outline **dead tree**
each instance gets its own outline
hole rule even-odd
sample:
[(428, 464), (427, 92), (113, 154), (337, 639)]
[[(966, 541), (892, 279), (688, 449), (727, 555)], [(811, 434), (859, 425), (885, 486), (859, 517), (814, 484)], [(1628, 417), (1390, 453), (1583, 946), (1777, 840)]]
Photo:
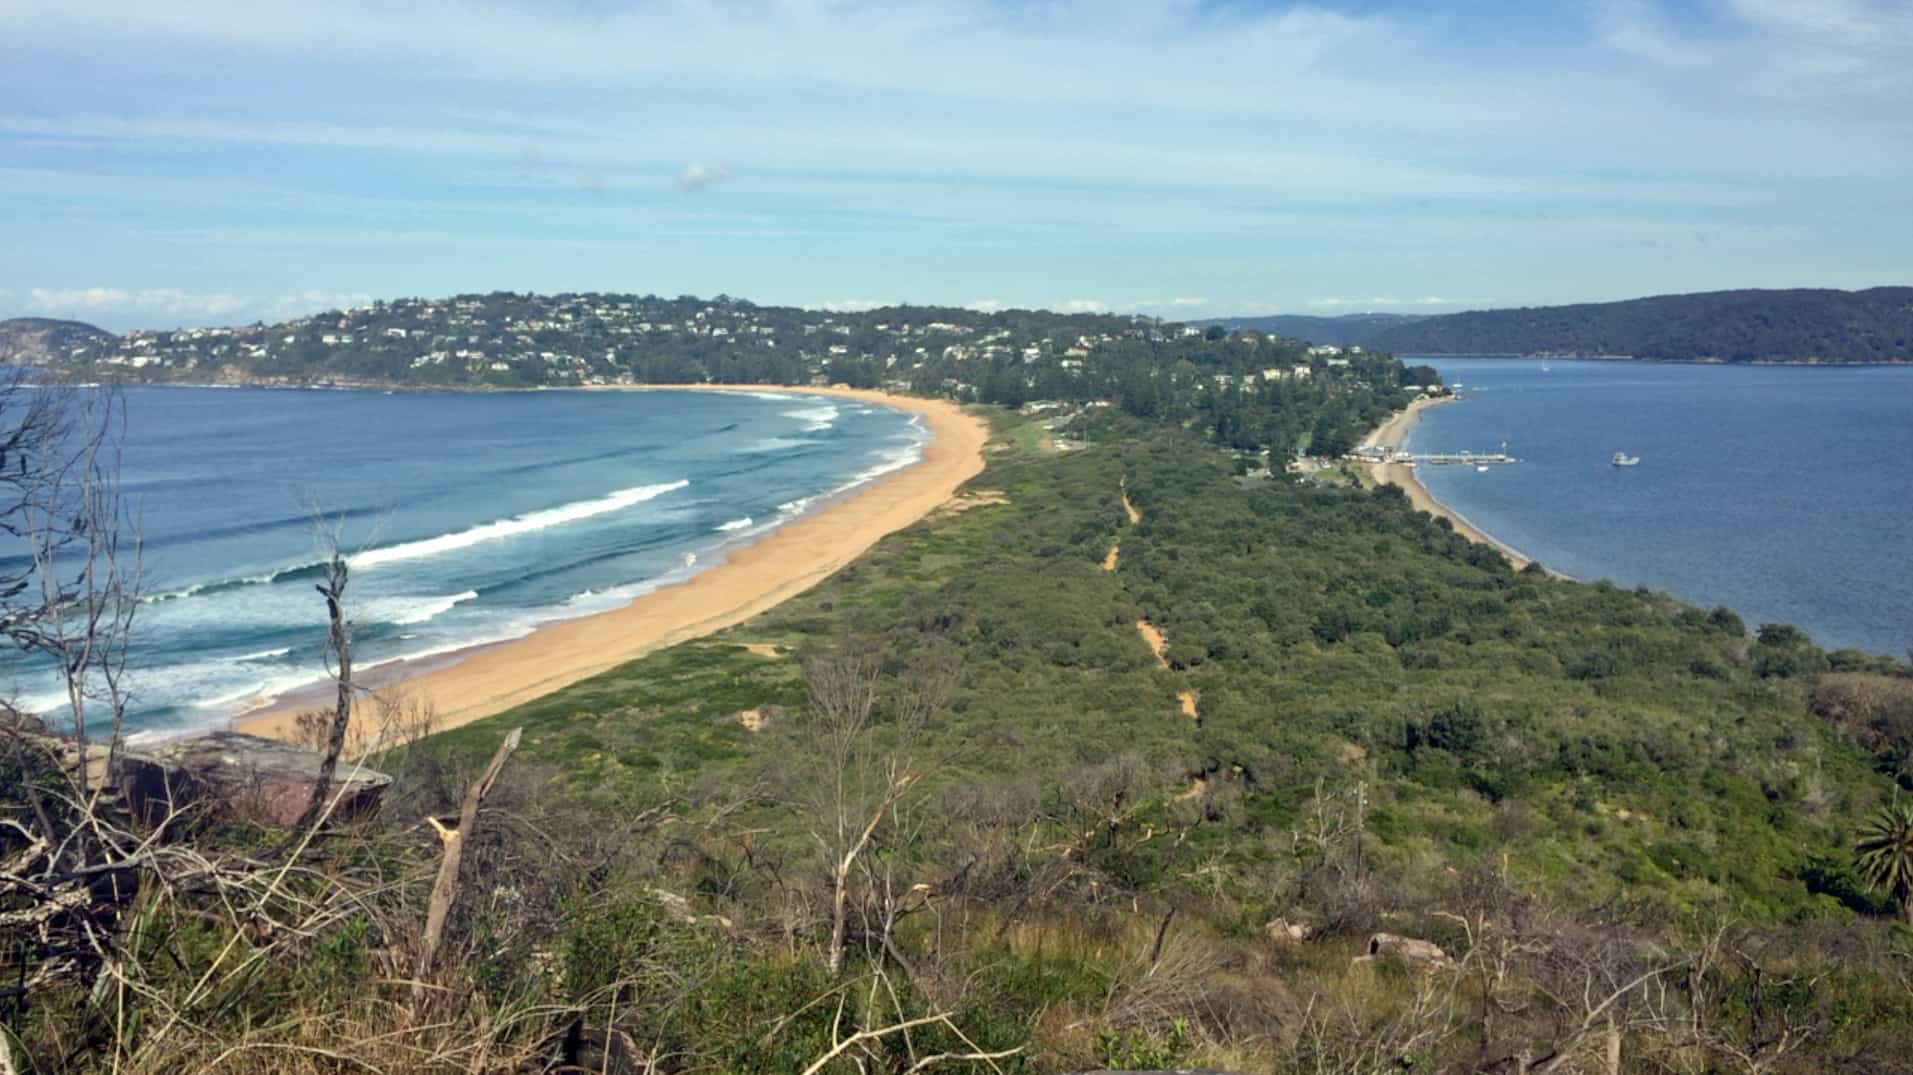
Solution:
[(333, 717), (324, 746), (320, 770), (309, 801), (297, 829), (304, 829), (322, 816), (338, 761), (345, 747), (350, 726), (353, 698), (351, 639), (350, 623), (345, 612), (344, 597), (348, 579), (348, 565), (335, 545), (327, 564), (325, 579), (315, 587), (325, 600), (329, 627), (325, 651), (329, 674), (336, 684), (336, 699)]
[[(110, 390), (49, 388), (31, 385), (17, 371), (0, 381), (0, 534), (25, 547), (20, 569), (0, 570), (0, 634), (26, 657), (47, 662), (57, 674), (70, 714), (77, 756), (84, 760), (97, 725), (95, 703), (105, 707), (108, 764), (118, 747), (128, 701), (124, 671), (141, 582), (137, 528), (124, 517), (118, 486), (125, 410), (119, 393)], [(94, 773), (82, 762), (75, 771), (81, 793), (88, 794)]]
[(513, 729), (500, 744), (483, 774), (468, 788), (463, 798), (456, 829), (448, 829), (434, 818), (430, 819), (444, 847), (444, 853), (429, 900), (427, 921), (422, 939), (418, 965), (420, 981), (431, 971), (451, 909), (456, 899), (458, 878), (465, 845), (475, 828), (479, 808), (508, 760), (521, 741), (522, 729)]
[[(948, 702), (955, 682), (955, 669), (945, 666), (926, 668), (900, 682), (890, 699), (887, 743), (879, 743), (878, 717), (886, 696), (880, 658), (868, 648), (807, 660), (804, 671), (811, 703), (803, 726), (812, 752), (825, 770), (806, 795), (814, 823), (812, 834), (827, 858), (831, 929), (826, 961), (834, 974), (843, 966), (852, 897), (853, 875), (888, 819), (933, 766), (916, 755), (923, 729)], [(892, 925), (912, 886), (896, 886), (894, 875), (880, 883), (875, 872), (865, 874), (890, 907), (879, 918)], [(880, 928), (888, 941), (888, 925)]]

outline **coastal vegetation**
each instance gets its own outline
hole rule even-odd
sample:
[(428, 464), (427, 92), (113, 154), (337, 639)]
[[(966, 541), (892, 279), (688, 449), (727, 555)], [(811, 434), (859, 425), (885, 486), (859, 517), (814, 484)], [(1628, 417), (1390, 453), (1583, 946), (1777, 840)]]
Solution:
[[(1818, 648), (1801, 630), (1687, 606), (1661, 593), (1560, 580), (1468, 541), (1388, 487), (1366, 490), (1247, 465), (1349, 441), (1436, 380), (1382, 355), (1310, 355), (1293, 343), (1148, 332), (1098, 343), (1099, 361), (1051, 385), (1041, 361), (987, 360), (965, 382), (976, 397), (1037, 408), (979, 407), (996, 432), (968, 495), (887, 539), (828, 581), (733, 629), (671, 647), (496, 717), (433, 735), (432, 715), (386, 699), (399, 738), (371, 762), (396, 779), (379, 814), (280, 833), (205, 811), (145, 820), (71, 790), (59, 766), (21, 736), (1, 733), (0, 1053), (16, 1071), (1059, 1071), (1202, 1066), (1247, 1071), (1904, 1071), (1913, 1052), (1913, 948), (1903, 927), (1911, 677), (1901, 661)], [(429, 928), (448, 826), (463, 852), (436, 934)], [(1270, 351), (1296, 358), (1285, 377), (1247, 377)]]
[(1913, 287), (1882, 287), (1858, 291), (1824, 289), (1742, 290), (1659, 296), (1616, 302), (1467, 312), (1426, 318), (1381, 329), (1356, 342), (1401, 354), (1552, 355), (1604, 356), (1682, 361), (1830, 363), (1862, 364), (1913, 361)]
[(1354, 379), (1378, 373), (1392, 387), (1395, 365), (1379, 355), (1357, 362), (1335, 349), (1310, 349), (1299, 341), (1257, 332), (1235, 333), (1127, 316), (909, 306), (850, 313), (763, 306), (739, 299), (592, 294), (530, 295), (503, 292), (432, 300), (402, 299), (275, 324), (48, 339), (36, 360), (68, 377), (167, 383), (351, 384), (511, 388), (632, 384), (844, 384), (1011, 406), (1037, 400), (1127, 400), (1143, 414), (1204, 392), (1240, 395), (1315, 377)]

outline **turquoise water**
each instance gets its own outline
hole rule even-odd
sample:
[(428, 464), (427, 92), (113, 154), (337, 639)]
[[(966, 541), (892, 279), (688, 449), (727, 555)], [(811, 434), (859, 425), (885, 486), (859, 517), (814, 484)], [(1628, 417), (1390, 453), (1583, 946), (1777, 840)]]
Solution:
[[(1407, 442), (1421, 451), (1494, 450), (1504, 441), (1521, 462), (1480, 472), (1468, 467), (1422, 467), (1420, 474), (1433, 495), (1502, 541), (1570, 576), (1664, 589), (1695, 605), (1727, 604), (1752, 624), (1786, 621), (1810, 630), (1822, 645), (1904, 655), (1913, 645), (1913, 418), (1913, 368), (1752, 367), (1483, 358), (1407, 359), (1434, 365), (1468, 399), (1426, 411)], [(1611, 466), (1616, 451), (1642, 458), (1635, 468)]]
[[(315, 532), (315, 516), (330, 519), (349, 555), (356, 664), (362, 669), (522, 636), (541, 623), (599, 612), (721, 561), (725, 551), (918, 457), (927, 434), (909, 414), (880, 406), (782, 393), (564, 392), (425, 394), (299, 390), (137, 388), (126, 391), (127, 434), (121, 487), (144, 533), (144, 592), (130, 659), (135, 733), (166, 733), (225, 721), (236, 710), (321, 678), (326, 612), (313, 587), (325, 549)], [(8, 670), (21, 707), (59, 715), (65, 706), (48, 670), (27, 666)]]

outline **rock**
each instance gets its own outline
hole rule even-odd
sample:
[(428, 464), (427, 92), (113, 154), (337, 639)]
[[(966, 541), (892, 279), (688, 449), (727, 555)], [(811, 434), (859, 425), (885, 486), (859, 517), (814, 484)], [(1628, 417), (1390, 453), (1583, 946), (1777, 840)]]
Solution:
[(1077, 1075), (1241, 1075), (1243, 1073), (1212, 1069), (1124, 1069), (1120, 1071), (1111, 1069), (1096, 1069), (1096, 1070), (1077, 1073)]
[(1426, 968), (1446, 968), (1454, 965), (1450, 957), (1432, 942), (1388, 933), (1376, 933), (1370, 938), (1367, 956), (1360, 957), (1360, 961), (1390, 958)]
[(774, 722), (780, 720), (786, 715), (783, 706), (772, 704), (741, 711), (734, 716), (747, 731), (756, 732)]
[(27, 736), (44, 737), (49, 733), (43, 720), (32, 714), (18, 711), (0, 705), (0, 731), (8, 731)]
[(1311, 928), (1305, 924), (1289, 922), (1286, 918), (1277, 918), (1266, 925), (1264, 931), (1267, 936), (1280, 943), (1299, 943), (1307, 940), (1312, 934)]
[[(116, 780), (130, 810), (150, 820), (163, 816), (170, 807), (211, 799), (223, 810), (256, 823), (279, 828), (295, 825), (309, 801), (323, 761), (322, 754), (279, 741), (223, 730), (174, 741), (140, 752), (122, 751), (116, 769)], [(332, 818), (343, 819), (373, 811), (392, 780), (389, 776), (342, 760), (335, 773), (332, 794), (339, 796)]]

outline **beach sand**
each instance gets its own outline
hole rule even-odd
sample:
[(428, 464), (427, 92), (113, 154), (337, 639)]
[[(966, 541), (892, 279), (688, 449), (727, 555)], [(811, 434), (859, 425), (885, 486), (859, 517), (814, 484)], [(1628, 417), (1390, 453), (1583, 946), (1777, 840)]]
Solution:
[[(1456, 532), (1473, 541), (1492, 546), (1507, 556), (1517, 570), (1527, 567), (1530, 559), (1476, 527), (1461, 515), (1435, 499), (1417, 479), (1415, 468), (1400, 463), (1368, 464), (1369, 475), (1379, 484), (1391, 484), (1403, 489), (1416, 509), (1449, 520)], [(1423, 411), (1431, 407), (1459, 401), (1457, 396), (1418, 399), (1380, 425), (1361, 442), (1364, 447), (1401, 447)]]
[[(626, 606), (587, 617), (547, 624), (522, 639), (466, 650), (408, 677), (402, 668), (395, 688), (408, 704), (431, 706), (437, 731), (460, 726), (555, 691), (655, 651), (735, 625), (811, 588), (850, 562), (883, 537), (918, 520), (947, 501), (983, 468), (982, 449), (989, 436), (987, 424), (951, 402), (845, 388), (693, 385), (602, 390), (652, 390), (771, 391), (833, 396), (888, 406), (919, 415), (932, 435), (918, 463), (887, 475), (837, 501), (775, 529), (688, 580), (640, 596)], [(293, 738), (297, 713), (322, 706), (281, 700), (266, 710), (234, 718), (234, 730), (278, 738)]]

